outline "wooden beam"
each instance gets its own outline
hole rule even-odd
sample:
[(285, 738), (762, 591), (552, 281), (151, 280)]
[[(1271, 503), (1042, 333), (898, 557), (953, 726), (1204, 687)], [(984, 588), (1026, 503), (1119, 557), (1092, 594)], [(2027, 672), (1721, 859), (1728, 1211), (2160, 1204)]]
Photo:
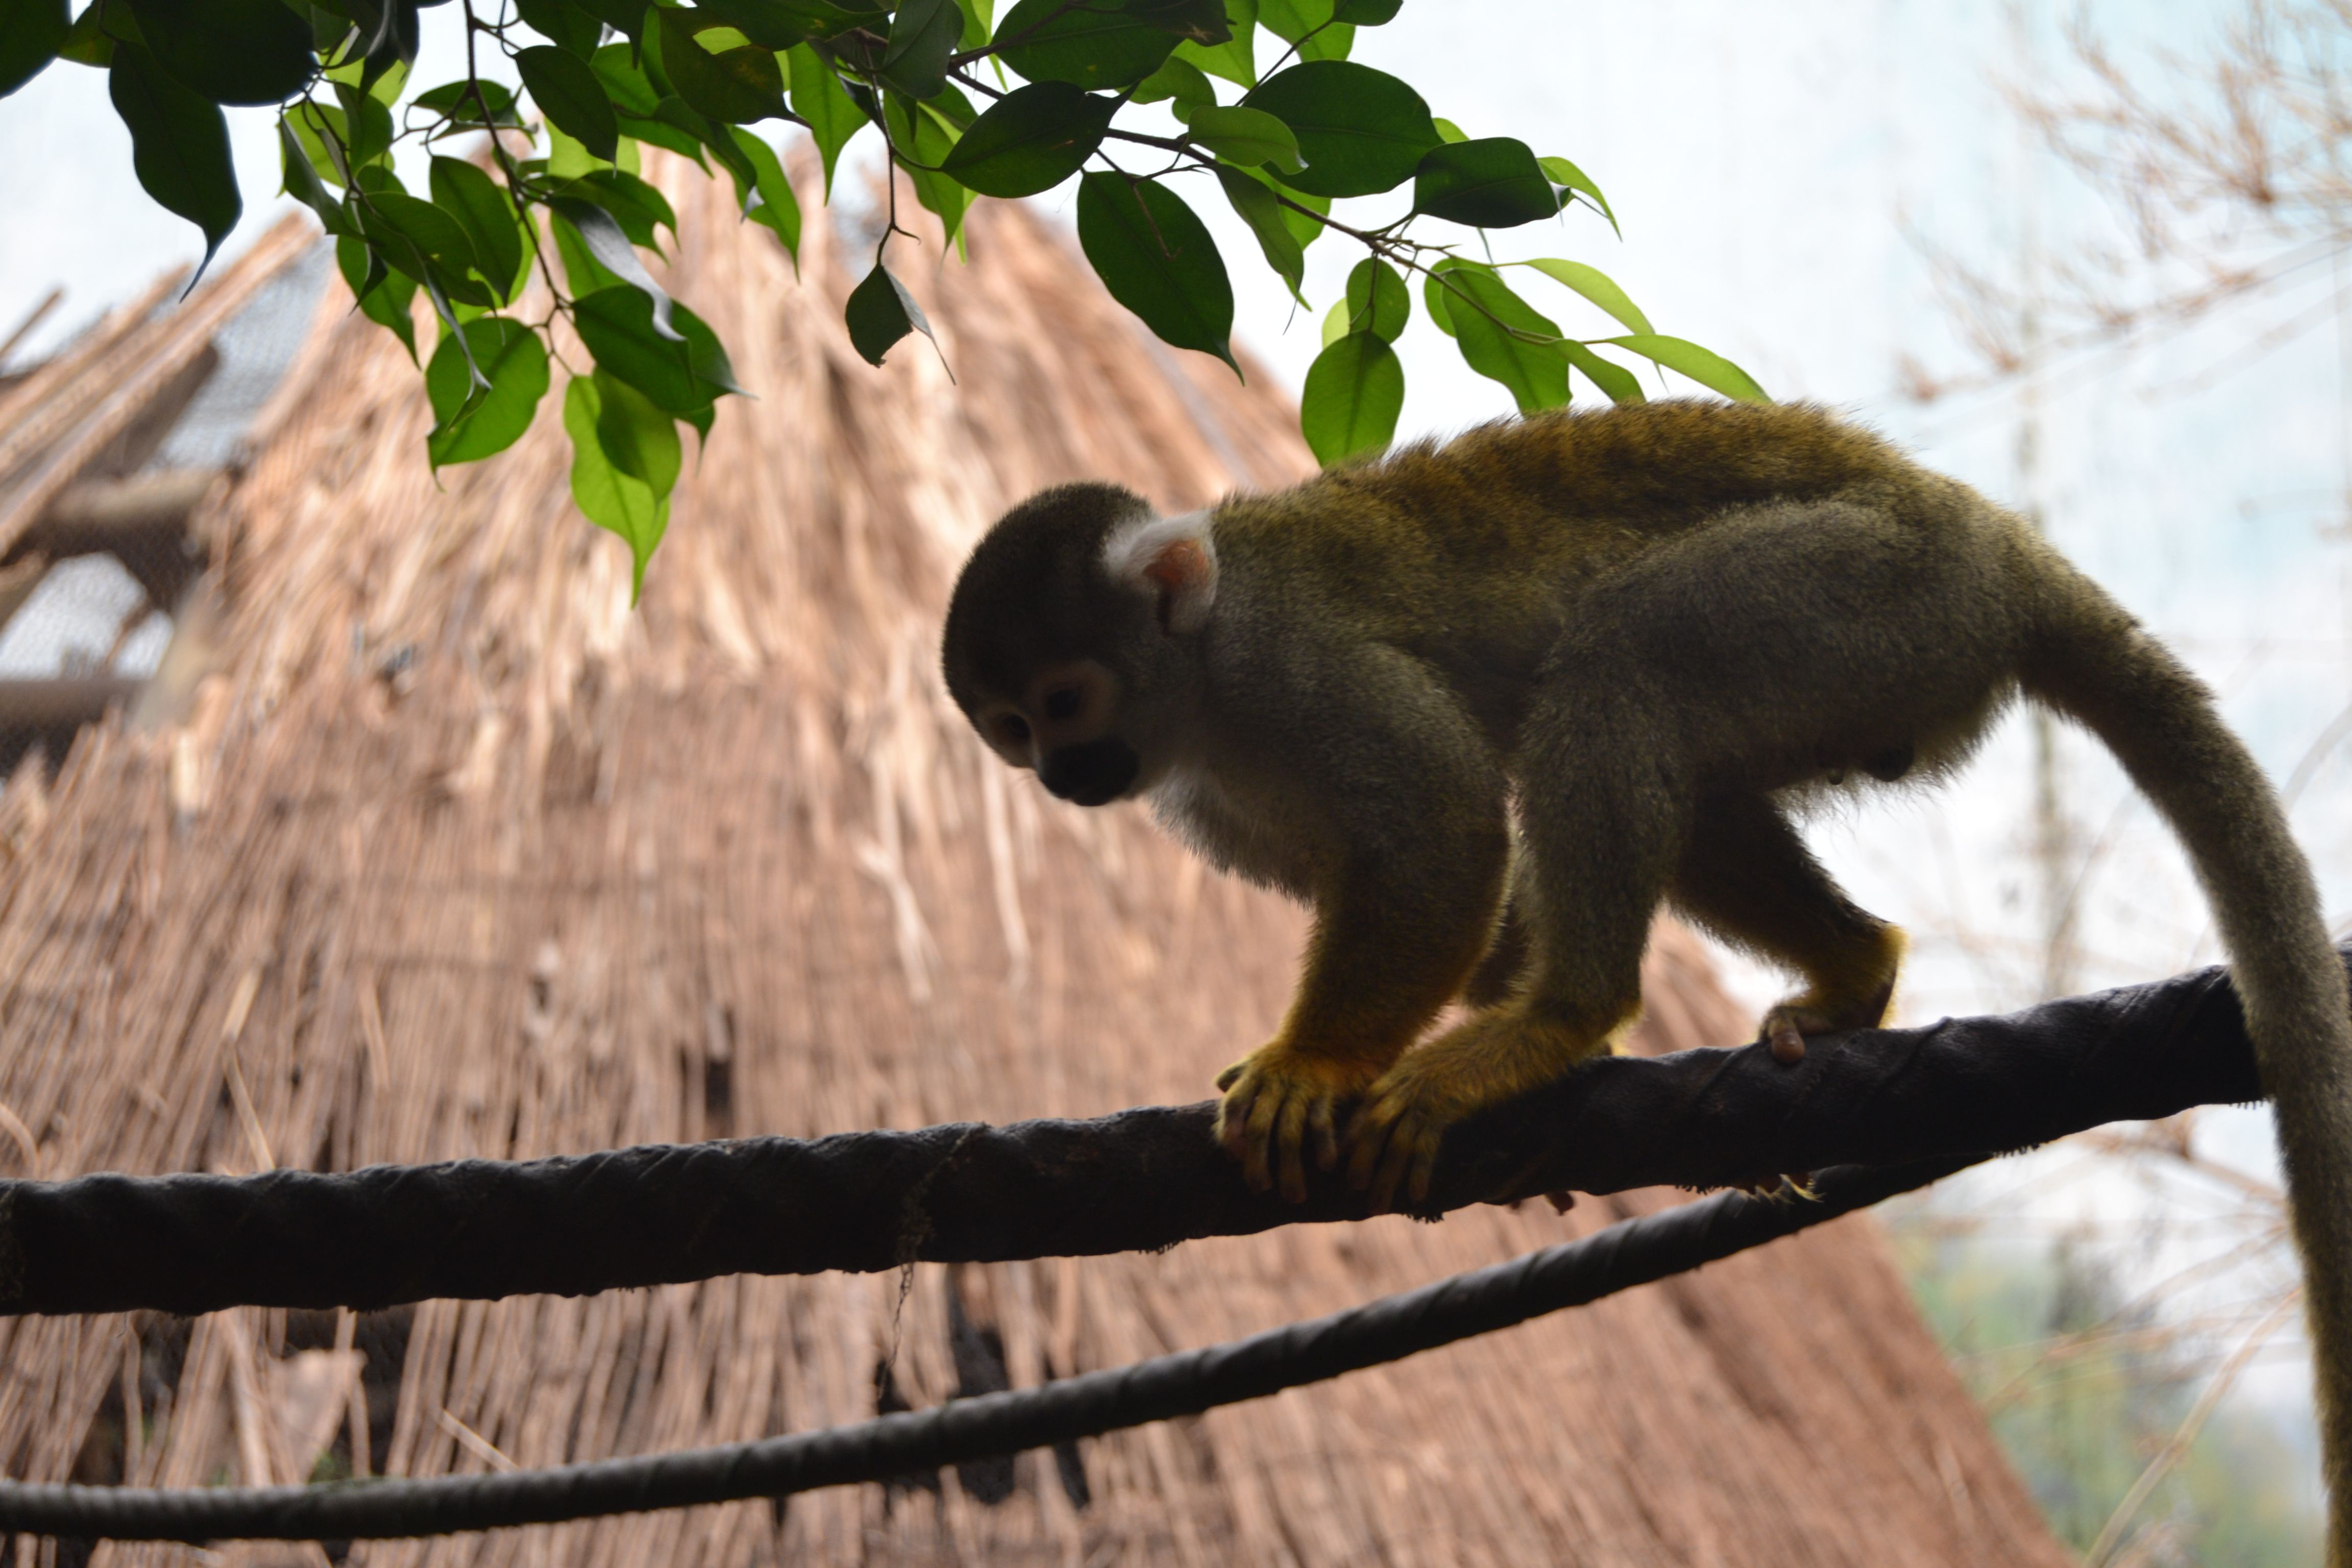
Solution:
[(110, 709), (130, 703), (144, 683), (139, 679), (95, 676), (38, 679), (0, 679), (0, 729), (47, 728), (87, 723), (101, 718)]
[(221, 476), (215, 469), (173, 469), (143, 473), (128, 478), (86, 481), (73, 485), (58, 495), (27, 535), (27, 542), (54, 558), (118, 550), (121, 542), (161, 532), (184, 533), (189, 517)]
[(0, 567), (0, 632), (5, 632), (6, 626), (46, 575), (49, 563), (45, 556), (35, 552)]
[(146, 591), (152, 605), (167, 608), (175, 604), (204, 568), (204, 556), (189, 535), (189, 518), (222, 477), (216, 469), (160, 470), (122, 479), (79, 481), (60, 493), (10, 553), (13, 558), (41, 556), (51, 562), (100, 552), (112, 553)]

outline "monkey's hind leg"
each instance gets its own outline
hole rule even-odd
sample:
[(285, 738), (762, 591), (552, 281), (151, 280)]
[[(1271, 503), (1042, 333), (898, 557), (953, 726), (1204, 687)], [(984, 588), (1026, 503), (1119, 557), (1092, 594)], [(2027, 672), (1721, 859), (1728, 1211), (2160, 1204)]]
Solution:
[(1806, 1036), (1877, 1026), (1885, 1015), (1905, 946), (1901, 931), (1855, 906), (1815, 859), (1781, 811), (1764, 796), (1745, 793), (1709, 796), (1701, 803), (1668, 896), (1675, 908), (1731, 944), (1797, 971), (1805, 989), (1771, 1007), (1761, 1023), (1759, 1037), (1784, 1064), (1802, 1060)]

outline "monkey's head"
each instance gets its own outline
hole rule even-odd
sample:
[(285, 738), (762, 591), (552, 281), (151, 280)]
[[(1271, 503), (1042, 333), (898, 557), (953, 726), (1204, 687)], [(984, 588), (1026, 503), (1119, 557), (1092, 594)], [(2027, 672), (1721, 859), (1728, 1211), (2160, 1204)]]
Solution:
[(1178, 756), (1183, 722), (1196, 692), (1195, 637), (1207, 619), (1216, 587), (1216, 560), (1206, 512), (1159, 518), (1142, 499), (1114, 485), (1081, 482), (1043, 491), (1004, 515), (980, 542), (958, 579), (946, 621), (942, 661), (948, 689), (986, 742), (1011, 764), (1035, 771), (1049, 792), (1082, 805), (1097, 805), (1141, 793), (1157, 784)]

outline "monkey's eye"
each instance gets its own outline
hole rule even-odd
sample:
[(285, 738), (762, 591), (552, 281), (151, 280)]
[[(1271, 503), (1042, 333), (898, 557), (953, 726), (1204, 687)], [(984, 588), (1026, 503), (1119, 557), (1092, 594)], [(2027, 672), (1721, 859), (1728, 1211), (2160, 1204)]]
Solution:
[(1083, 703), (1083, 692), (1076, 686), (1059, 686), (1045, 693), (1044, 706), (1046, 716), (1056, 722), (1070, 720), (1077, 717)]
[(1006, 742), (1012, 744), (1025, 744), (1031, 737), (1031, 729), (1027, 721), (1020, 715), (1008, 713), (998, 719), (996, 726), (1000, 734)]

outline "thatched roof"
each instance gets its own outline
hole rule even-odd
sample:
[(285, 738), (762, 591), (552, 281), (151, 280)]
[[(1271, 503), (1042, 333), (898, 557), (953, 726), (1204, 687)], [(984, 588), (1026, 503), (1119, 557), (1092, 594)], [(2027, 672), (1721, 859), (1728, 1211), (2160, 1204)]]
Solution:
[[(1291, 412), (1268, 380), (1159, 348), (1096, 288), (1063, 237), (1020, 209), (983, 203), (971, 219), (971, 263), (908, 268), (956, 373), (912, 339), (877, 374), (852, 354), (839, 310), (869, 249), (811, 223), (798, 278), (768, 235), (737, 224), (719, 184), (665, 172), (683, 221), (674, 283), (717, 327), (756, 399), (726, 404), (633, 615), (625, 550), (572, 513), (553, 417), (496, 462), (429, 475), (415, 371), (331, 286), (268, 443), (201, 514), (225, 609), (164, 662), (212, 666), (179, 728), (87, 730), (52, 783), (26, 767), (0, 802), (0, 1172), (324, 1167), (593, 1149), (634, 1142), (1070, 1115), (1203, 1096), (1217, 1067), (1265, 1037), (1287, 994), (1302, 927), (1294, 910), (1203, 871), (1134, 811), (1063, 808), (986, 758), (938, 689), (933, 641), (952, 567), (986, 520), (1034, 486), (1114, 476), (1172, 509), (1307, 471)], [(2064, 1562), (1919, 1321), (1872, 1226), (1852, 1219), (1651, 1289), (1336, 1384), (945, 1478), (670, 1514), (357, 1550), (367, 1563), (1006, 1563), (1953, 1564)], [(587, 1299), (428, 1304), (360, 1319), (271, 1312), (0, 1322), (0, 1469), (176, 1485), (297, 1479), (322, 1461), (412, 1476), (677, 1447), (859, 1419), (898, 1399), (916, 1405), (1229, 1337), (1490, 1261), (1675, 1200), (1667, 1194), (1279, 1233), (1188, 1245), (1167, 1254), (803, 1279), (742, 1278)], [(1688, 937), (1663, 929), (1648, 972), (1652, 1046), (1717, 1044), (1746, 1032)], [(100, 1552), (106, 1562), (187, 1559), (163, 1547)], [(356, 1378), (368, 1420), (342, 1418)]]

